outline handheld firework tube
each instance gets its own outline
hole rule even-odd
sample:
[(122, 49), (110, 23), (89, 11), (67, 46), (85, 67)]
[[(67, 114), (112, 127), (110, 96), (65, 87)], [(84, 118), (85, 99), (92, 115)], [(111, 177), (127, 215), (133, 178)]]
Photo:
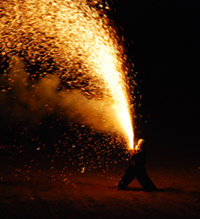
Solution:
[(138, 145), (134, 146), (134, 149), (130, 149), (129, 151), (131, 155), (132, 156), (140, 151), (142, 147), (142, 145), (144, 141), (144, 139), (139, 139), (137, 144)]

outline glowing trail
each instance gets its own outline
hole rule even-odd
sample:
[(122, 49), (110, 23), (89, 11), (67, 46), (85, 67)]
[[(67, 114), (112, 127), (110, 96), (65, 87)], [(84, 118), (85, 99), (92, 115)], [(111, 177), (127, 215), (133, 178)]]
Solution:
[(107, 47), (103, 44), (98, 42), (96, 42), (97, 45), (100, 44), (99, 49), (98, 55), (95, 60), (97, 62), (96, 64), (97, 68), (94, 70), (96, 70), (96, 74), (103, 78), (106, 82), (106, 86), (108, 87), (114, 101), (112, 106), (120, 123), (122, 127), (122, 128), (126, 134), (129, 142), (129, 146), (132, 150), (133, 148), (133, 129), (132, 127), (130, 115), (128, 103), (127, 96), (122, 75), (122, 72), (118, 72), (116, 69), (117, 62), (118, 60), (115, 53), (109, 48), (111, 47)]
[[(48, 72), (52, 73), (53, 68), (58, 69), (53, 73), (58, 75), (60, 79), (60, 84), (65, 84), (73, 89), (80, 89), (85, 96), (89, 95), (112, 106), (113, 110), (113, 114), (115, 114), (117, 119), (116, 126), (120, 126), (119, 130), (123, 132), (127, 139), (129, 147), (133, 149), (133, 130), (131, 122), (130, 110), (127, 91), (125, 85), (125, 76), (122, 65), (126, 61), (123, 56), (123, 48), (118, 42), (116, 32), (111, 26), (105, 13), (103, 13), (101, 1), (97, 2), (100, 9), (95, 8), (89, 4), (89, 1), (83, 0), (76, 1), (70, 0), (9, 0), (0, 2), (0, 51), (3, 56), (15, 54), (19, 54), (26, 59), (29, 64), (33, 65), (40, 63), (40, 71), (32, 75), (32, 80), (44, 77)], [(109, 9), (109, 5), (105, 6)]]

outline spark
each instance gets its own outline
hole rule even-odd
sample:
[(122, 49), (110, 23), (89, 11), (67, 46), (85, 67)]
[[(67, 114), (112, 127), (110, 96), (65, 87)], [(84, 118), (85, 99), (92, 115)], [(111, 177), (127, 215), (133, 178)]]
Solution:
[[(59, 89), (67, 92), (67, 88), (74, 89), (80, 89), (85, 96), (89, 99), (94, 99), (101, 101), (110, 106), (113, 110), (112, 114), (116, 115), (116, 128), (123, 132), (127, 139), (129, 147), (133, 149), (133, 126), (131, 118), (130, 106), (125, 77), (126, 73), (123, 66), (126, 61), (123, 46), (119, 42), (116, 31), (109, 23), (106, 13), (101, 13), (87, 1), (83, 0), (78, 1), (66, 0), (23, 0), (7, 0), (0, 4), (0, 49), (2, 57), (11, 57), (17, 54), (24, 58), (29, 65), (40, 65), (39, 71), (30, 75), (32, 82), (36, 81), (41, 78), (52, 72), (59, 77)], [(2, 92), (7, 93), (10, 89), (2, 88)], [(36, 89), (34, 83), (31, 87)], [(49, 107), (46, 102), (45, 107)], [(28, 81), (24, 78), (25, 83)]]

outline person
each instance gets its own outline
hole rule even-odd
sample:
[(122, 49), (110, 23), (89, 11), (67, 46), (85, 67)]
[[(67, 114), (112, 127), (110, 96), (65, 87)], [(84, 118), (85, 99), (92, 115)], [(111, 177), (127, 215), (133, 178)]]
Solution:
[(154, 184), (147, 174), (146, 171), (145, 167), (146, 157), (146, 153), (143, 139), (139, 139), (138, 143), (135, 148), (136, 149), (130, 150), (131, 158), (131, 163), (130, 165), (125, 172), (120, 181), (118, 184), (118, 189), (122, 189), (123, 190), (127, 189), (127, 187), (136, 177), (137, 179), (142, 187), (143, 187), (145, 191), (151, 191), (156, 190), (156, 188)]

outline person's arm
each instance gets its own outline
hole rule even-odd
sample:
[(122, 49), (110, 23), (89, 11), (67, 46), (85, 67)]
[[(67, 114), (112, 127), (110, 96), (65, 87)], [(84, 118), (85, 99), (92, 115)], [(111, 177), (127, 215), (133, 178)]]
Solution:
[(132, 156), (137, 153), (137, 150), (133, 149), (130, 149), (129, 152), (131, 155)]

